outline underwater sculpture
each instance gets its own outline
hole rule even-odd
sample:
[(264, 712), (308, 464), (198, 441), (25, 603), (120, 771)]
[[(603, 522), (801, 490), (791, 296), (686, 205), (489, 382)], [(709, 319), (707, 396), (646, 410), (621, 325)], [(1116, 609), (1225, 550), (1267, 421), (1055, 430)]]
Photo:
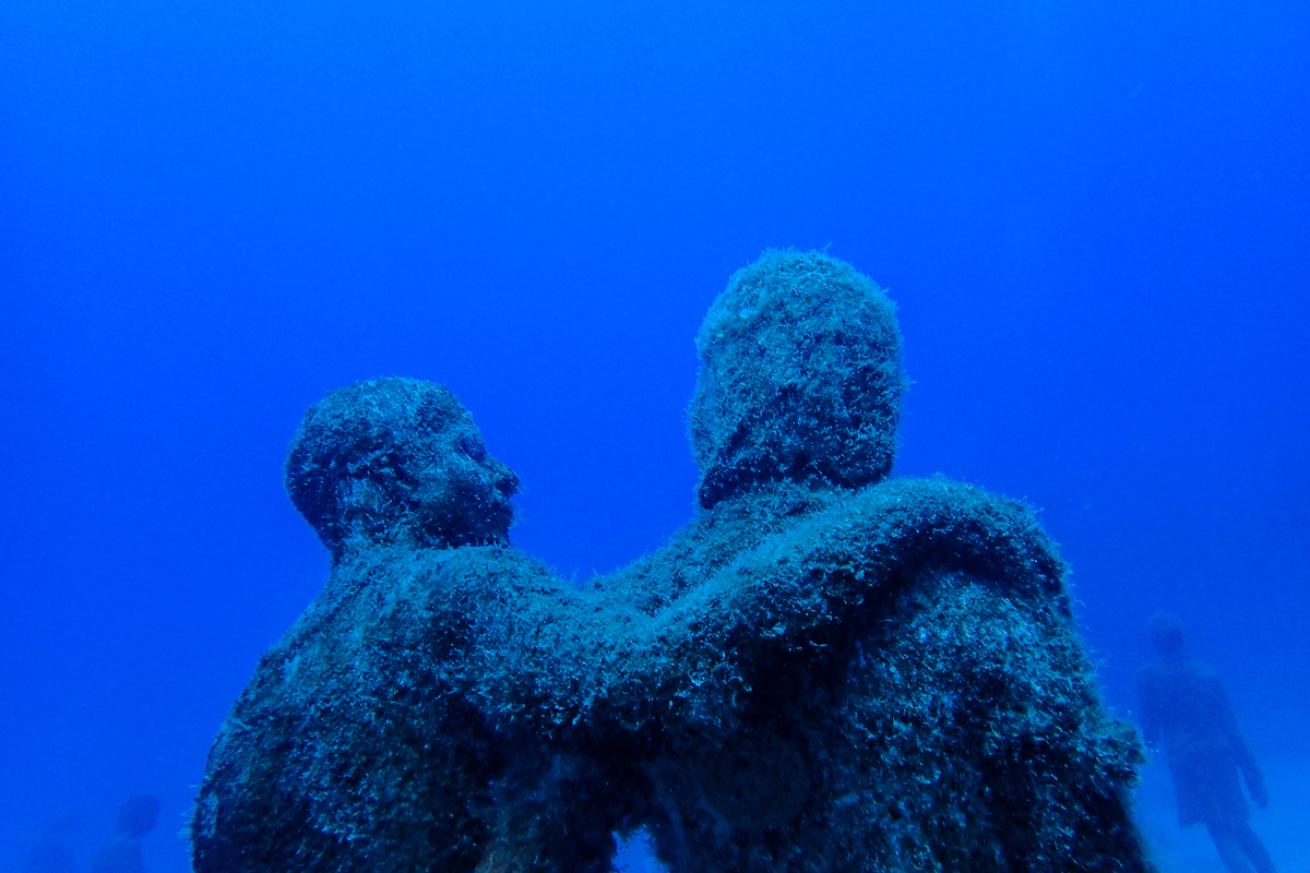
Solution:
[(616, 835), (646, 828), (660, 860), (672, 871), (1021, 870), (1148, 870), (1126, 799), (1141, 752), (1132, 729), (1107, 717), (1073, 625), (1059, 557), (1027, 507), (945, 479), (889, 480), (903, 381), (895, 311), (877, 286), (843, 262), (819, 253), (772, 252), (735, 274), (708, 314), (697, 341), (703, 364), (691, 412), (692, 443), (700, 471), (699, 514), (661, 550), (578, 589), (507, 543), (514, 475), (488, 455), (471, 419), (448, 390), (401, 378), (362, 383), (331, 394), (306, 415), (285, 470), (290, 496), (333, 554), (331, 578), (307, 612), (262, 661), (211, 750), (191, 830), (196, 871), (607, 871)]
[(92, 867), (92, 873), (145, 873), (146, 867), (144, 859), (143, 844), (145, 837), (157, 826), (161, 802), (157, 797), (147, 794), (132, 795), (121, 807), (114, 831), (110, 839), (97, 854)]

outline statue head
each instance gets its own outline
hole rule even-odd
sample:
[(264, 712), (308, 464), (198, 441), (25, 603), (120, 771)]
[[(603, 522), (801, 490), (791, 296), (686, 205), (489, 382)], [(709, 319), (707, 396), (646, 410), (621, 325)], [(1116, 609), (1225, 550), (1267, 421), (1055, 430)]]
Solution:
[(839, 487), (858, 487), (886, 478), (893, 462), (900, 398), (906, 384), (900, 360), (901, 343), (893, 305), (877, 285), (848, 264), (820, 252), (770, 251), (732, 276), (725, 291), (713, 302), (696, 339), (702, 365), (690, 412), (691, 441), (700, 472), (699, 500), (705, 508), (763, 482), (789, 480)]
[(1153, 648), (1161, 655), (1168, 656), (1181, 654), (1185, 647), (1186, 640), (1184, 627), (1181, 621), (1177, 616), (1167, 613), (1158, 613), (1151, 618), (1148, 627), (1148, 632)]
[(294, 504), (337, 558), (353, 544), (407, 544), (420, 547), (445, 547), (506, 542), (512, 515), (510, 500), (519, 482), (509, 468), (487, 454), (481, 435), (469, 414), (449, 390), (428, 382), (399, 378), (361, 382), (331, 393), (307, 412), (293, 441), (285, 467), (285, 485)]
[(161, 804), (157, 797), (147, 794), (138, 794), (128, 798), (120, 809), (115, 830), (119, 835), (132, 839), (141, 839), (154, 829), (157, 823)]

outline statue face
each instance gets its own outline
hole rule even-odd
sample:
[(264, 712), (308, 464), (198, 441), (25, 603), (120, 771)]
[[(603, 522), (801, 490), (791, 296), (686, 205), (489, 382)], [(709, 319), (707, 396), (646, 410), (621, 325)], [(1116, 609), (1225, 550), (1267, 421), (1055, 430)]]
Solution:
[(416, 541), (431, 545), (462, 545), (506, 542), (512, 515), (511, 497), (518, 489), (518, 479), (508, 466), (488, 454), (481, 437), (466, 415), (460, 425), (445, 428), (432, 433), (430, 443), (414, 453), (414, 465), (422, 468), (409, 471), (414, 484), (396, 496), (412, 508), (412, 535)]
[(292, 445), (286, 468), (286, 483), (293, 501), (336, 557), (355, 545), (403, 543), (424, 548), (505, 542), (512, 517), (511, 499), (519, 480), (508, 467), (490, 456), (470, 415), (448, 390), (430, 383), (394, 378), (356, 384), (330, 395), (308, 412)]

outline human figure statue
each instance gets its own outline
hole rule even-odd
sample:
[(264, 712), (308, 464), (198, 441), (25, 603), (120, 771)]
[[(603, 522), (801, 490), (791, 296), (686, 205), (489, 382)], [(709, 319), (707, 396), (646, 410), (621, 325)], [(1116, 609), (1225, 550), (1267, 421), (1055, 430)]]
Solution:
[(92, 868), (93, 873), (144, 873), (145, 867), (142, 851), (143, 838), (157, 825), (160, 801), (152, 795), (141, 794), (130, 797), (121, 807), (114, 832), (110, 840), (97, 855)]
[(1263, 777), (1239, 729), (1224, 686), (1212, 668), (1187, 656), (1183, 624), (1175, 615), (1158, 614), (1149, 622), (1149, 637), (1159, 658), (1139, 672), (1138, 683), (1140, 713), (1144, 738), (1150, 748), (1163, 748), (1167, 757), (1181, 826), (1204, 823), (1226, 868), (1234, 873), (1272, 873), (1276, 869), (1265, 847), (1248, 823), (1249, 809), (1239, 781), (1239, 773), (1253, 801), (1261, 808), (1267, 807), (1268, 797)]
[[(447, 871), (451, 873), (610, 873), (616, 840), (642, 832), (671, 873), (1078, 870), (1132, 873), (1149, 869), (1126, 799), (1141, 757), (1135, 732), (1106, 714), (1075, 628), (1059, 553), (1027, 507), (958, 482), (891, 477), (904, 376), (893, 304), (869, 278), (824, 253), (770, 252), (734, 275), (707, 315), (696, 344), (703, 364), (688, 419), (700, 476), (697, 514), (659, 549), (615, 572), (576, 587), (509, 542), (516, 475), (488, 452), (473, 418), (448, 389), (402, 377), (362, 382), (331, 393), (305, 415), (284, 470), (289, 496), (332, 555), (327, 583), (294, 626), (264, 655), (213, 744), (191, 827), (196, 873)], [(617, 513), (643, 498), (637, 492), (596, 495)]]

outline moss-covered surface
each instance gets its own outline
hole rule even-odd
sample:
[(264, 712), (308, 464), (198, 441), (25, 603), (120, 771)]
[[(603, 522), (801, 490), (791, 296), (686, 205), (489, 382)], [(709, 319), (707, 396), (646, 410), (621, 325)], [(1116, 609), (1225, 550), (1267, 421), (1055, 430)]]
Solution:
[(308, 411), (294, 440), (286, 463), (285, 476), (289, 497), (336, 558), (355, 540), (360, 547), (398, 543), (416, 547), (472, 545), (505, 542), (512, 513), (509, 501), (519, 484), (511, 469), (488, 456), (480, 433), (459, 401), (444, 387), (413, 379), (391, 378), (359, 383), (330, 394)]
[(900, 360), (900, 338), (893, 305), (876, 284), (844, 262), (817, 252), (771, 251), (732, 276), (727, 287), (710, 308), (696, 339), (702, 367), (690, 414), (691, 442), (701, 473), (699, 499), (705, 507), (760, 482), (785, 479), (855, 487), (885, 478), (893, 462), (900, 398), (905, 382)]
[[(777, 441), (794, 439), (752, 400), (743, 400), (731, 452), (710, 436), (696, 447), (704, 468), (724, 470), (702, 512), (661, 550), (578, 590), (504, 541), (513, 475), (483, 453), (469, 417), (443, 389), (403, 380), (361, 383), (310, 411), (288, 461), (288, 489), (336, 556), (328, 584), (309, 610), (262, 662), (214, 744), (192, 827), (196, 871), (607, 871), (617, 834), (647, 827), (663, 862), (673, 871), (1141, 870), (1146, 867), (1124, 798), (1140, 753), (1131, 730), (1106, 718), (1069, 614), (1062, 562), (1027, 507), (948, 480), (886, 480), (901, 380), (894, 320), (865, 337), (880, 347), (833, 354), (833, 360), (881, 360), (876, 378), (867, 366), (803, 368), (794, 396), (818, 418), (832, 413), (828, 380), (854, 373), (841, 451), (823, 433), (799, 431), (816, 450), (804, 465)], [(761, 262), (773, 295), (799, 282), (810, 313), (767, 329), (769, 344), (810, 344), (815, 326), (892, 316), (870, 283), (828, 256), (784, 253)], [(739, 273), (711, 314), (741, 306), (751, 269)], [(727, 359), (765, 334), (753, 330), (712, 340)], [(744, 368), (714, 388), (763, 397)], [(457, 491), (476, 511), (431, 511)], [(695, 408), (729, 409), (702, 386)], [(867, 440), (859, 435), (877, 417), (893, 431)], [(781, 352), (760, 359), (772, 367), (795, 358)]]

